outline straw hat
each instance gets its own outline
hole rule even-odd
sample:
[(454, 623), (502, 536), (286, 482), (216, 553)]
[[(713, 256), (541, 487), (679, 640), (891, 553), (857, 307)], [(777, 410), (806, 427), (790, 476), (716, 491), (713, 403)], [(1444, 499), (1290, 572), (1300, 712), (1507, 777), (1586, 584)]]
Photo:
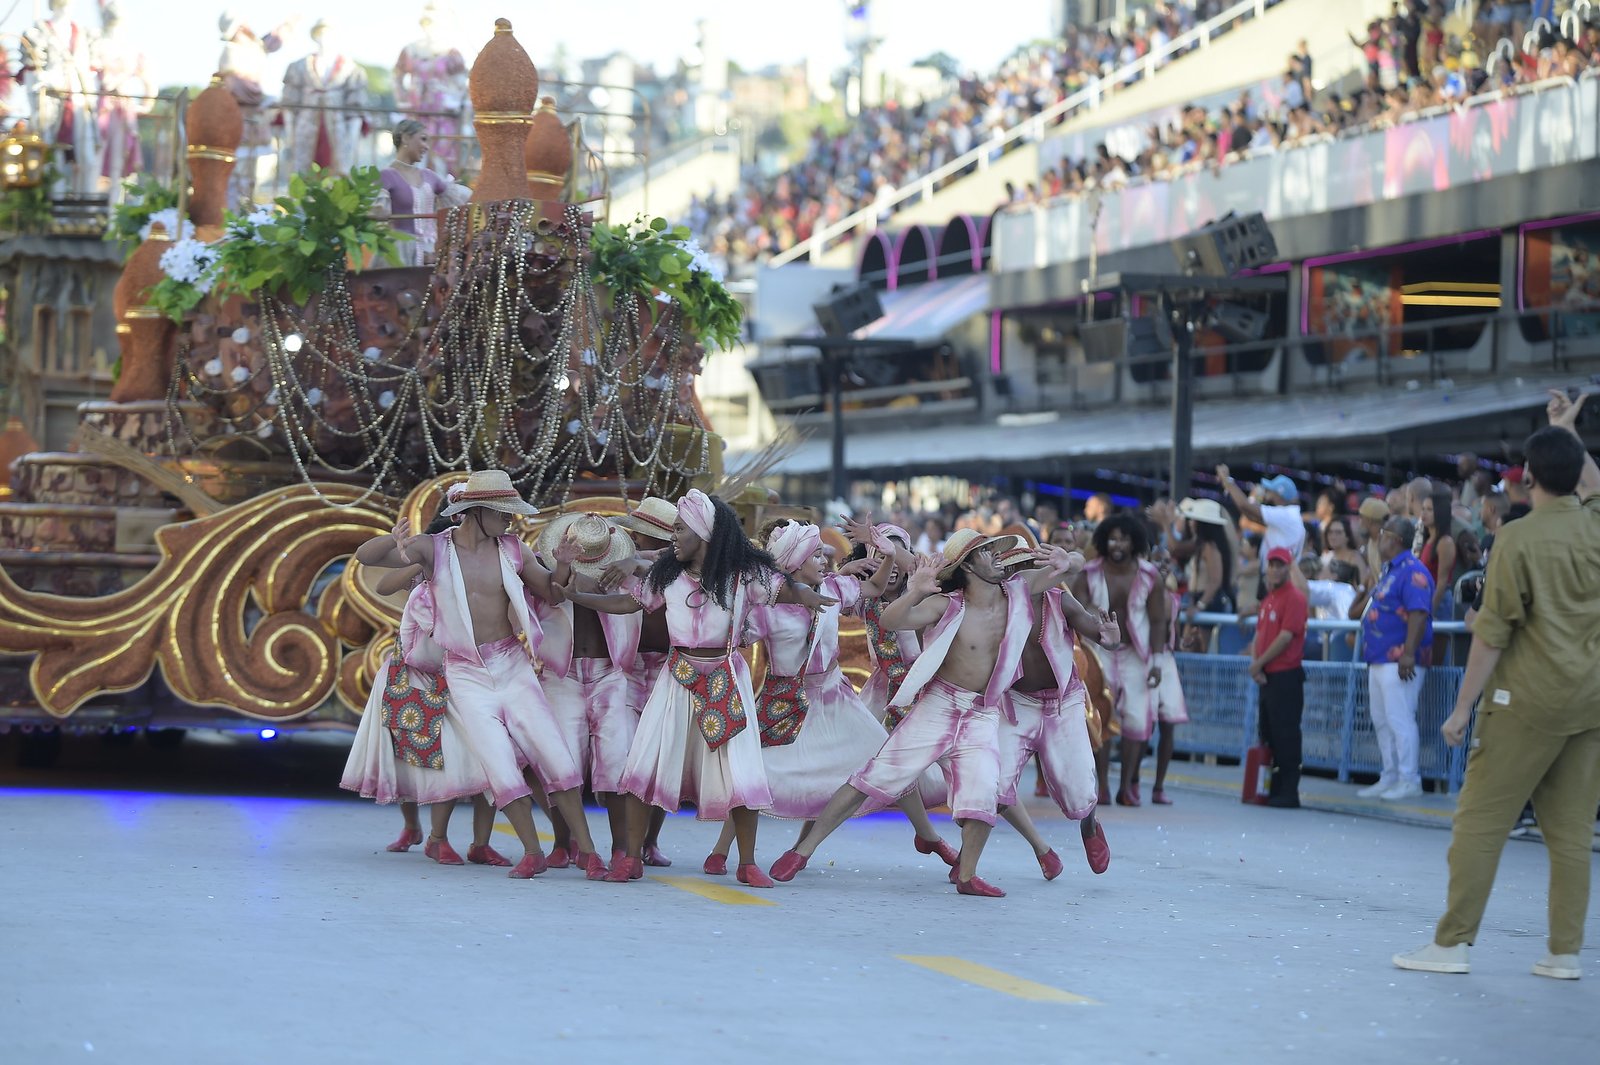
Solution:
[(538, 534), (537, 549), (546, 560), (553, 562), (557, 546), (570, 528), (577, 542), (579, 553), (570, 565), (574, 571), (597, 581), (607, 568), (614, 563), (633, 556), (634, 548), (627, 534), (600, 515), (580, 512), (559, 515), (547, 523)]
[(443, 516), (452, 516), (473, 507), (481, 507), (502, 513), (529, 516), (537, 514), (538, 510), (523, 499), (512, 483), (508, 474), (502, 470), (475, 471), (469, 475), (464, 488), (442, 512)]
[(1181, 501), (1177, 509), (1180, 516), (1193, 521), (1212, 525), (1225, 526), (1229, 524), (1229, 520), (1220, 503), (1212, 499), (1197, 499), (1187, 498)]
[(673, 539), (678, 510), (674, 503), (659, 497), (649, 496), (640, 501), (638, 505), (627, 514), (613, 518), (613, 524), (627, 530), (658, 540), (669, 541)]
[(1015, 546), (1001, 553), (996, 558), (997, 564), (1003, 568), (1013, 567), (1033, 560), (1035, 548), (1031, 547), (1025, 542), (1020, 542)]
[(963, 529), (955, 532), (947, 541), (943, 551), (944, 564), (936, 574), (941, 581), (951, 576), (971, 552), (982, 547), (991, 547), (998, 556), (1018, 546), (1018, 538), (1013, 535), (988, 537), (972, 529)]

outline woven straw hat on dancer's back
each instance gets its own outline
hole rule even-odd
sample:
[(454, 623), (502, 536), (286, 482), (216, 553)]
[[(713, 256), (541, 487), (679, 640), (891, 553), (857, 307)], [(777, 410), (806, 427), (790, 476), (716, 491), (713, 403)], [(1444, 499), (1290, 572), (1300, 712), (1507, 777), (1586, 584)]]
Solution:
[(940, 580), (950, 578), (972, 551), (985, 547), (991, 548), (997, 557), (1018, 545), (1018, 537), (1011, 535), (989, 537), (970, 529), (962, 529), (955, 532), (948, 540), (942, 552), (944, 563), (937, 574)]
[(579, 554), (571, 563), (572, 570), (597, 581), (609, 565), (633, 556), (633, 545), (627, 534), (600, 515), (585, 513), (570, 513), (557, 516), (540, 530), (537, 542), (538, 550), (548, 564), (554, 564), (555, 549), (569, 529), (577, 543)]

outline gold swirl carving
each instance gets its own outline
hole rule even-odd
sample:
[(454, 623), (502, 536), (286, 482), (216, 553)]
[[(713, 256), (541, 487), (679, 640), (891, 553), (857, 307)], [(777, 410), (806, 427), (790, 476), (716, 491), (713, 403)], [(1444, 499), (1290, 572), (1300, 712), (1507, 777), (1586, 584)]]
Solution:
[[(161, 559), (154, 570), (126, 591), (105, 597), (73, 598), (23, 591), (0, 570), (0, 652), (35, 654), (29, 676), (37, 703), (56, 717), (66, 717), (91, 697), (135, 689), (159, 666), (170, 688), (182, 700), (197, 705), (221, 706), (253, 718), (281, 721), (307, 714), (329, 698), (340, 671), (340, 636), (359, 636), (365, 630), (339, 613), (347, 608), (334, 603), (320, 618), (306, 609), (313, 587), (324, 568), (393, 524), (389, 500), (358, 501), (359, 491), (341, 485), (300, 486), (279, 489), (198, 520), (166, 526), (155, 533)], [(261, 610), (261, 619), (247, 632), (245, 614), (252, 601)]]

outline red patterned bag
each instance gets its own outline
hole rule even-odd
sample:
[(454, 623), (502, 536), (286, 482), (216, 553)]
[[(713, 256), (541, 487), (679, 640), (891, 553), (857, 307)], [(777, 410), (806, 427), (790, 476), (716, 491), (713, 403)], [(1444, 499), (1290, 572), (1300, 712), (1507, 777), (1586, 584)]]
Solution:
[[(397, 758), (414, 767), (443, 770), (444, 766), (442, 747), (442, 719), (446, 711), (448, 692), (443, 676), (411, 671), (405, 663), (395, 659), (390, 664), (383, 696), (384, 725), (390, 730)], [(419, 679), (430, 678), (432, 682), (428, 688), (418, 688), (412, 684), (413, 675)]]

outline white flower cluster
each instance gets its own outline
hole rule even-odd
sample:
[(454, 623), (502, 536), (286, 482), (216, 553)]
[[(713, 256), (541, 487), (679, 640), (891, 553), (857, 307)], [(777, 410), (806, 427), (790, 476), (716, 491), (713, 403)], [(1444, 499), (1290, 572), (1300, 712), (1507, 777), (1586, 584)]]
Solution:
[(720, 284), (724, 281), (724, 269), (711, 255), (694, 240), (688, 240), (681, 245), (691, 254), (690, 271), (707, 274), (715, 281)]
[(172, 207), (153, 212), (139, 231), (140, 240), (148, 239), (155, 224), (160, 223), (169, 239), (177, 240), (191, 238), (195, 232), (193, 224), (185, 219), (182, 224), (182, 234), (178, 233), (179, 216), (176, 207)]
[(279, 213), (270, 205), (260, 205), (253, 208), (248, 214), (231, 218), (227, 228), (227, 238), (232, 239), (257, 239), (261, 229), (266, 226), (276, 224), (280, 219)]
[(164, 273), (175, 280), (192, 285), (202, 293), (208, 293), (217, 279), (220, 256), (215, 246), (192, 238), (186, 238), (178, 241), (161, 255), (160, 266)]

